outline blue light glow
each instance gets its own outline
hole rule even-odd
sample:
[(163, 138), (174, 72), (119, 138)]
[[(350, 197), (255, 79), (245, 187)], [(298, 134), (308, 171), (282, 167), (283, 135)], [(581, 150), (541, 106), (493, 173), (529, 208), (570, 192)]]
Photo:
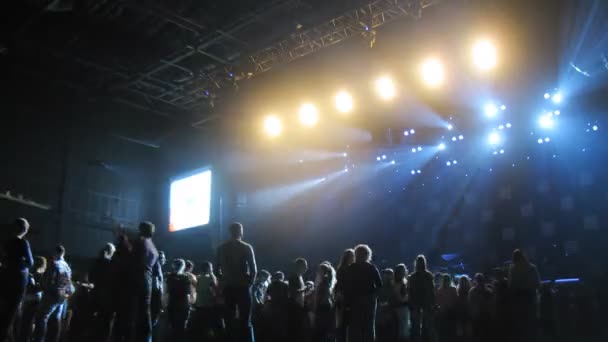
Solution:
[(446, 147), (444, 143), (440, 143), (438, 146), (438, 149), (441, 150), (445, 150)]
[(422, 151), (422, 147), (420, 146), (418, 146), (417, 149), (418, 151)]
[(451, 166), (451, 162), (449, 161), (447, 161), (446, 164), (446, 166)]
[(555, 122), (551, 116), (547, 114), (545, 114), (540, 117), (538, 121), (540, 127), (546, 129), (550, 129), (554, 127), (555, 126)]
[(506, 106), (505, 105), (501, 105), (501, 110), (505, 111), (506, 110)]
[(457, 160), (453, 160), (452, 163), (453, 165), (457, 165), (458, 164)]
[(540, 138), (537, 140), (538, 144), (542, 144), (543, 143), (543, 139)]
[(599, 129), (597, 125), (595, 125), (592, 127), (593, 131), (597, 131)]
[(505, 150), (504, 152), (504, 149), (502, 149), (498, 152), (501, 154), (504, 154)]
[(412, 148), (411, 152), (412, 151), (414, 153), (416, 153), (416, 148)]
[(173, 181), (170, 186), (170, 199), (169, 206), (170, 216), (169, 231), (175, 231), (205, 225), (210, 222), (211, 190), (212, 174), (211, 170), (206, 170), (184, 178)]
[(548, 99), (552, 96), (548, 93), (545, 93), (544, 96), (545, 99)]
[(506, 128), (511, 128), (512, 127), (511, 123), (507, 123), (506, 126)]
[(495, 117), (498, 111), (498, 109), (495, 104), (491, 103), (489, 103), (485, 105), (484, 110), (486, 116), (490, 118), (491, 118)]
[(421, 174), (421, 170), (417, 170), (416, 172), (417, 174)]
[(459, 135), (458, 139), (461, 140), (465, 139), (464, 138), (464, 136), (463, 135)]
[(416, 171), (415, 170), (411, 170), (411, 174), (414, 175), (416, 174)]
[(413, 129), (411, 129), (410, 132), (410, 134), (415, 134), (415, 130)]
[(451, 140), (455, 142), (456, 140), (457, 142), (457, 139), (454, 135), (454, 138), (453, 136)]
[(405, 130), (403, 134), (405, 135), (403, 136), (409, 136), (409, 131)]
[(382, 155), (382, 159), (385, 160), (387, 158), (386, 155)]
[(377, 161), (381, 161), (381, 157), (379, 156), (377, 157), (376, 158)]
[(395, 165), (396, 164), (395, 160), (393, 160), (389, 163), (391, 163), (391, 165)]
[(544, 142), (550, 142), (551, 139), (548, 137), (547, 136), (544, 140)]
[(559, 93), (555, 93), (552, 97), (552, 101), (557, 104), (561, 103), (562, 99), (562, 95), (558, 92)]
[(453, 128), (454, 127), (450, 124), (448, 124), (447, 127), (448, 130), (452, 130)]
[(560, 110), (556, 110), (552, 113), (554, 113), (554, 115), (559, 116), (561, 114)]
[(489, 134), (488, 138), (488, 142), (492, 145), (496, 145), (500, 143), (501, 141), (501, 137), (498, 133), (494, 132), (493, 132)]

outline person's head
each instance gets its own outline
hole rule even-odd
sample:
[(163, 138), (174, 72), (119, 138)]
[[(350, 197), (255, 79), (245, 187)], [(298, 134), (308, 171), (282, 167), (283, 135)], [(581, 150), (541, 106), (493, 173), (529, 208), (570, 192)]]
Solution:
[(278, 271), (273, 274), (272, 279), (273, 282), (278, 282), (276, 281), (283, 282), (285, 278), (285, 277), (284, 273), (280, 271)]
[(34, 264), (33, 266), (34, 270), (40, 273), (44, 273), (45, 269), (46, 271), (47, 264), (47, 260), (45, 257), (41, 256), (36, 256), (34, 259)]
[(108, 243), (105, 244), (101, 251), (101, 256), (107, 259), (111, 259), (113, 256), (116, 250), (114, 244), (108, 242)]
[(64, 258), (65, 254), (65, 248), (61, 245), (59, 245), (55, 247), (54, 251), (54, 255), (53, 255), (56, 260), (60, 260)]
[(457, 289), (459, 296), (467, 296), (469, 291), (471, 287), (470, 280), (466, 275), (462, 275), (458, 280), (458, 284)]
[(476, 273), (474, 279), (477, 287), (481, 287), (485, 286), (486, 280), (485, 276), (481, 273)]
[(442, 276), (442, 280), (441, 285), (442, 288), (450, 288), (452, 285), (452, 279), (450, 275), (446, 273), (445, 272)]
[(178, 259), (180, 258), (173, 260), (172, 266), (175, 273), (180, 274), (184, 272), (186, 267), (186, 262), (182, 259)]
[(201, 264), (201, 269), (203, 274), (212, 274), (213, 272), (213, 266), (211, 262), (207, 261), (206, 261)]
[(394, 283), (395, 276), (393, 270), (389, 268), (385, 268), (387, 269), (383, 269), (381, 273), (382, 275), (382, 279), (384, 286), (388, 286)]
[(416, 272), (426, 272), (427, 270), (427, 263), (426, 259), (424, 255), (418, 255), (416, 259), (415, 260), (415, 267), (414, 267)]
[(164, 266), (166, 263), (166, 255), (164, 251), (160, 251), (158, 252), (159, 256), (159, 262), (161, 266)]
[(185, 269), (184, 271), (188, 273), (192, 273), (194, 269), (194, 263), (190, 260), (186, 260), (185, 263)]
[(513, 264), (519, 265), (522, 264), (526, 264), (529, 262), (528, 261), (524, 253), (519, 249), (515, 249), (513, 252), (512, 256), (512, 260)]
[(294, 262), (294, 271), (299, 275), (303, 275), (307, 272), (308, 268), (308, 264), (305, 258), (297, 258)]
[(21, 238), (22, 238), (28, 233), (30, 226), (28, 221), (24, 218), (17, 218), (14, 223), (13, 226), (14, 232), (14, 236)]
[(400, 264), (398, 264), (395, 268), (395, 281), (399, 283), (405, 282), (408, 274), (408, 271), (406, 265), (402, 263)]
[(257, 282), (261, 284), (264, 283), (266, 283), (270, 281), (271, 275), (267, 270), (262, 270), (258, 272), (257, 278)]
[(372, 251), (370, 247), (368, 245), (364, 244), (359, 244), (354, 248), (355, 258), (355, 262), (370, 262), (372, 258)]
[(350, 265), (355, 262), (355, 256), (354, 249), (349, 248), (344, 251), (338, 264), (338, 269), (349, 266)]
[(230, 225), (229, 230), (231, 238), (235, 240), (239, 240), (243, 238), (243, 226), (242, 224), (238, 222), (235, 222)]
[(139, 234), (142, 238), (152, 238), (155, 232), (155, 225), (152, 223), (148, 221), (144, 221), (140, 223), (138, 228)]

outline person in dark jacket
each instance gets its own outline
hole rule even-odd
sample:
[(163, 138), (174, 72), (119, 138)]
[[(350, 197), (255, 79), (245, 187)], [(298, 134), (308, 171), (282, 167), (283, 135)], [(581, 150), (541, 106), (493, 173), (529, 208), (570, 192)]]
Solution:
[(113, 316), (113, 308), (111, 304), (113, 300), (112, 291), (112, 258), (116, 250), (115, 246), (111, 243), (107, 243), (101, 251), (99, 256), (95, 261), (89, 273), (89, 282), (94, 285), (91, 294), (92, 304), (95, 317), (95, 338), (97, 341), (104, 342), (109, 338)]
[(155, 230), (155, 225), (146, 221), (139, 224), (139, 238), (134, 241), (131, 255), (132, 267), (132, 278), (134, 307), (133, 305), (135, 328), (135, 342), (152, 342), (152, 336), (151, 300), (152, 292), (154, 267), (158, 258), (158, 252), (152, 240)]
[(433, 318), (435, 307), (435, 291), (434, 278), (432, 273), (428, 271), (426, 259), (423, 255), (419, 255), (415, 261), (415, 270), (410, 276), (408, 281), (409, 287), (409, 301), (412, 318), (412, 330), (411, 337), (418, 341), (423, 335), (428, 340), (435, 341), (434, 334)]
[(168, 295), (168, 300), (167, 311), (172, 341), (182, 341), (185, 339), (186, 325), (189, 318), (191, 302), (193, 298), (192, 283), (189, 275), (185, 272), (186, 264), (183, 259), (175, 259), (173, 262), (173, 272), (168, 275), (166, 281), (166, 287)]
[(376, 338), (375, 324), (378, 292), (382, 287), (382, 282), (380, 274), (376, 266), (371, 263), (372, 252), (368, 245), (359, 245), (354, 248), (355, 256), (355, 263), (349, 266), (345, 275), (345, 301), (346, 305), (350, 310), (351, 320), (348, 329), (349, 342), (373, 342)]
[(34, 320), (36, 314), (39, 310), (42, 298), (42, 277), (47, 267), (47, 261), (45, 257), (39, 256), (35, 256), (33, 271), (30, 275), (30, 279), (27, 287), (26, 294), (22, 307), (21, 317), (19, 327), (18, 338), (16, 339), (20, 342), (29, 342), (33, 332)]
[(29, 242), (24, 238), (28, 232), (30, 226), (28, 221), (23, 218), (18, 218), (11, 227), (13, 230), (13, 237), (6, 241), (4, 248), (4, 256), (2, 260), (4, 267), (1, 273), (3, 284), (3, 290), (0, 296), (0, 341), (4, 341), (7, 337), (13, 325), (18, 310), (24, 298), (25, 292), (29, 279), (29, 270), (33, 265), (33, 258), (30, 247)]

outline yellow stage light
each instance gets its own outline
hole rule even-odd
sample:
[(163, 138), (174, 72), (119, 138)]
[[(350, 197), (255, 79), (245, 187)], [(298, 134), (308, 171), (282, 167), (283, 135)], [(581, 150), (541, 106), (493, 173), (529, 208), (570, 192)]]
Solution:
[(317, 124), (319, 117), (318, 110), (313, 104), (309, 103), (304, 103), (300, 108), (299, 113), (299, 117), (300, 121), (304, 126), (311, 127)]
[(353, 108), (353, 101), (352, 97), (348, 92), (343, 90), (343, 91), (338, 92), (335, 97), (335, 105), (339, 112), (346, 113), (350, 112)]
[(421, 69), (421, 73), (423, 81), (430, 87), (437, 87), (443, 84), (445, 77), (445, 73), (444, 68), (442, 64), (438, 59), (434, 58), (430, 58), (423, 63)]
[(396, 94), (395, 86), (391, 78), (387, 76), (383, 76), (376, 80), (375, 85), (377, 94), (379, 95), (381, 99), (385, 100), (389, 100), (394, 98)]
[(497, 62), (497, 52), (495, 47), (490, 41), (486, 40), (480, 40), (474, 44), (472, 53), (473, 61), (476, 67), (483, 71), (486, 71), (492, 69), (496, 66)]
[(283, 129), (281, 120), (278, 116), (274, 115), (268, 115), (264, 120), (264, 130), (268, 136), (272, 137), (276, 137), (280, 135), (282, 133), (282, 129)]

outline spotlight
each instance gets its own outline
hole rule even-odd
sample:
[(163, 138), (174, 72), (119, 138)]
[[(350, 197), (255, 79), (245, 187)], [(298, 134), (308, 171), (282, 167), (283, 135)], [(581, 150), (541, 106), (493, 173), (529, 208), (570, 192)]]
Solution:
[(379, 156), (377, 157), (376, 158), (377, 161), (381, 161), (381, 157)]
[(597, 125), (593, 125), (595, 126), (592, 126), (592, 130), (594, 131), (598, 131), (599, 127)]
[(417, 149), (418, 151), (422, 151), (422, 147), (420, 146), (418, 146)]
[(346, 91), (342, 90), (343, 91), (338, 92), (335, 97), (335, 104), (338, 111), (342, 113), (346, 113), (350, 112), (353, 108), (353, 100), (351, 95)]
[(418, 169), (416, 172), (417, 174), (421, 174), (421, 170)]
[(504, 111), (506, 110), (506, 106), (505, 105), (501, 105), (501, 110)]
[(463, 135), (459, 135), (458, 138), (459, 140), (463, 140), (464, 138), (464, 136)]
[(433, 88), (437, 87), (443, 83), (445, 77), (444, 72), (444, 67), (438, 59), (432, 58), (425, 61), (422, 65), (421, 71), (423, 80), (428, 86)]
[(414, 129), (410, 129), (410, 134), (413, 134), (411, 135), (415, 134), (415, 130)]
[(403, 134), (405, 135), (403, 136), (409, 136), (409, 131), (405, 130)]
[(538, 144), (542, 144), (543, 143), (543, 139), (541, 138), (540, 138), (537, 140)]
[(348, 157), (348, 153), (345, 152), (341, 155), (343, 155), (343, 157)]
[(451, 162), (449, 161), (447, 161), (446, 164), (446, 166), (451, 166)]
[(453, 139), (450, 139), (454, 142), (458, 140), (457, 139), (454, 135), (454, 137), (451, 138)]
[(495, 117), (498, 111), (498, 108), (493, 103), (489, 103), (485, 105), (484, 110), (486, 116), (490, 118)]
[(384, 76), (376, 80), (375, 85), (376, 91), (380, 98), (384, 100), (390, 100), (394, 98), (396, 94), (395, 86), (391, 78)]
[(552, 97), (552, 101), (557, 104), (560, 103), (561, 103), (562, 99), (562, 95), (558, 92), (559, 93), (555, 93)]
[(349, 170), (346, 166), (343, 171), (346, 173), (350, 171)]
[(411, 151), (414, 153), (416, 153), (416, 148), (412, 148)]
[(396, 164), (395, 160), (393, 160), (389, 163), (391, 163), (391, 165), (395, 165)]
[(382, 159), (385, 160), (386, 159), (386, 155), (382, 155)]
[(299, 117), (300, 121), (304, 126), (311, 127), (317, 124), (319, 117), (317, 109), (313, 104), (309, 103), (304, 103), (300, 108), (299, 113)]
[(453, 160), (452, 163), (453, 165), (457, 165), (458, 164), (457, 160)]
[(504, 154), (505, 150), (504, 152), (504, 149), (502, 149), (498, 152), (501, 154)]
[(550, 129), (554, 127), (555, 123), (552, 117), (552, 116), (546, 114), (542, 116), (541, 116), (538, 121), (540, 127), (546, 129)]
[(505, 126), (501, 124), (501, 125), (498, 126), (499, 131), (500, 130), (502, 130), (506, 127)]
[(506, 128), (511, 128), (512, 127), (511, 123), (507, 123), (506, 126)]
[(438, 146), (438, 149), (441, 150), (445, 150), (446, 147), (444, 143), (440, 143)]
[(411, 170), (411, 174), (414, 175), (416, 174), (416, 171), (415, 170)]
[(264, 129), (267, 135), (271, 137), (276, 137), (280, 135), (282, 131), (282, 125), (281, 120), (278, 116), (274, 115), (268, 115), (264, 120)]
[(473, 47), (473, 59), (474, 63), (480, 70), (485, 71), (492, 69), (496, 66), (497, 62), (496, 49), (494, 45), (490, 41), (486, 40), (481, 40), (476, 43)]
[(555, 110), (554, 113), (554, 115), (559, 116), (561, 114), (560, 110)]
[(448, 130), (452, 130), (453, 128), (454, 127), (450, 124), (448, 124), (447, 127)]
[(544, 140), (544, 142), (550, 142), (551, 139), (548, 137), (547, 136)]
[(501, 141), (501, 137), (498, 133), (494, 132), (493, 132), (488, 136), (488, 140), (491, 145), (496, 145), (500, 143)]
[(544, 95), (544, 99), (548, 99), (552, 96), (548, 93), (545, 93)]

